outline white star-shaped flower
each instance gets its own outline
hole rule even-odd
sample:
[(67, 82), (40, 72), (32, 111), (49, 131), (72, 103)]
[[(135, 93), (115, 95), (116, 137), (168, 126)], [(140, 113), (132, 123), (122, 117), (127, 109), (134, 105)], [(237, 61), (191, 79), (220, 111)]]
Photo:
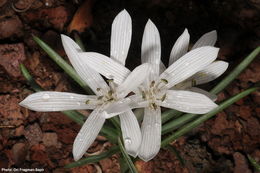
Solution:
[(149, 20), (145, 27), (142, 43), (142, 63), (150, 63), (152, 66), (152, 72), (148, 79), (139, 89), (136, 96), (131, 98), (139, 105), (146, 105), (141, 129), (142, 133), (142, 143), (140, 147), (138, 155), (142, 160), (147, 161), (151, 160), (160, 150), (161, 138), (161, 111), (160, 106), (178, 110), (182, 112), (201, 114), (207, 113), (217, 106), (211, 99), (202, 94), (195, 92), (177, 89), (172, 89), (172, 87), (184, 81), (200, 71), (204, 69), (216, 59), (219, 49), (211, 46), (205, 46), (194, 49), (187, 53), (187, 47), (183, 48), (182, 52), (177, 51), (178, 57), (166, 70), (160, 59), (161, 53), (160, 37), (156, 26)]
[[(125, 147), (129, 154), (135, 157), (141, 142), (141, 134), (139, 125), (135, 116), (128, 105), (130, 99), (125, 98), (129, 93), (137, 88), (144, 80), (148, 76), (150, 69), (150, 65), (147, 63), (137, 67), (131, 72), (123, 66), (127, 55), (131, 40), (131, 33), (132, 28), (131, 23), (131, 19), (126, 10), (123, 10), (114, 20), (112, 27), (111, 42), (111, 59), (103, 55), (96, 53), (80, 53), (82, 51), (78, 45), (70, 38), (64, 35), (61, 36), (64, 49), (72, 65), (81, 78), (86, 82), (96, 95), (84, 95), (61, 92), (39, 92), (31, 95), (21, 102), (20, 105), (36, 111), (62, 111), (69, 110), (94, 109), (83, 125), (74, 142), (73, 147), (73, 152), (74, 160), (79, 160), (84, 154), (93, 142), (101, 129), (106, 119), (119, 114), (121, 126)], [(96, 69), (101, 69), (109, 73), (109, 86), (104, 80), (99, 73), (96, 72)], [(80, 54), (87, 55), (91, 55), (90, 59), (97, 60), (104, 66), (97, 66), (97, 64), (89, 63), (84, 56), (80, 56)], [(103, 59), (104, 58), (108, 61), (103, 63)]]

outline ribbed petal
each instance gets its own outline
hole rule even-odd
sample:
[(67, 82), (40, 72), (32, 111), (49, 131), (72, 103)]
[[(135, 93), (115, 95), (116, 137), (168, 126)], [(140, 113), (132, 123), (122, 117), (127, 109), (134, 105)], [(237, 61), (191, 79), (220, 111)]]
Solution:
[(212, 31), (207, 33), (200, 37), (200, 39), (196, 42), (192, 48), (193, 49), (194, 49), (205, 46), (214, 46), (216, 42), (217, 38), (217, 34), (216, 30), (214, 30)]
[(94, 52), (85, 52), (83, 53), (79, 53), (80, 59), (81, 57), (81, 62), (82, 64), (90, 66), (93, 69), (103, 75), (107, 78), (109, 79), (113, 79), (115, 83), (120, 84), (121, 84), (130, 73), (130, 72), (126, 67), (110, 58), (104, 55)]
[(162, 103), (161, 101), (161, 106), (169, 108), (178, 110), (178, 111), (190, 113), (199, 114), (203, 114), (208, 112), (217, 107), (219, 105), (217, 105), (209, 98), (202, 94), (194, 92), (189, 91), (173, 90), (168, 90), (166, 94), (166, 97), (164, 101)]
[(93, 101), (95, 101), (97, 97), (95, 96), (87, 95), (83, 95), (71, 93), (63, 92), (58, 92), (44, 91), (42, 92), (38, 92), (30, 95), (25, 99), (22, 102), (18, 103), (22, 106), (27, 108), (31, 110), (42, 112), (62, 111), (69, 110), (92, 109), (96, 107)]
[(187, 89), (186, 90), (198, 93), (202, 94), (206, 96), (211, 99), (211, 100), (215, 102), (217, 99), (217, 95), (213, 94), (210, 93), (202, 89), (196, 87), (192, 87)]
[(143, 36), (142, 41), (142, 48), (141, 53), (142, 53), (141, 57), (142, 63), (151, 63), (153, 67), (152, 68), (152, 74), (159, 75), (159, 69), (161, 54), (161, 49), (160, 36), (158, 31), (156, 27), (151, 20), (148, 20), (148, 21), (145, 27)]
[(169, 62), (169, 66), (174, 62), (178, 60), (181, 57), (187, 52), (189, 46), (190, 36), (187, 29), (185, 29), (181, 36), (178, 38), (173, 47), (171, 51)]
[(159, 72), (159, 74), (163, 73), (166, 69), (166, 68), (163, 62), (161, 60), (160, 64), (159, 69), (160, 67)]
[(124, 97), (132, 91), (133, 91), (142, 83), (143, 83), (145, 79), (149, 76), (151, 70), (151, 66), (147, 63), (145, 63), (135, 68), (127, 77), (122, 84), (118, 86), (118, 88), (117, 92), (119, 96), (119, 97), (123, 98)]
[(129, 106), (131, 109), (140, 108), (148, 107), (149, 105), (149, 101), (143, 99), (142, 95), (140, 94), (136, 94), (134, 95), (128, 96), (127, 98), (131, 100), (131, 103), (130, 101)]
[(118, 14), (114, 20), (112, 25), (111, 38), (111, 58), (115, 60), (123, 65), (125, 64), (125, 62), (128, 52), (131, 40), (132, 30), (132, 23), (131, 18), (127, 11), (125, 9)]
[(124, 143), (125, 148), (128, 154), (134, 157), (136, 157), (137, 156), (139, 147), (140, 147), (141, 141), (142, 140), (140, 127), (138, 123), (137, 119), (132, 111), (128, 111), (119, 115), (120, 119), (121, 128), (123, 137)]
[(106, 108), (104, 110), (106, 113), (104, 118), (108, 119), (109, 118), (116, 116), (120, 114), (131, 110), (131, 107), (130, 109), (129, 104), (131, 100), (127, 98), (128, 99), (123, 99), (110, 104), (106, 106)]
[(223, 61), (218, 61), (214, 62), (209, 65), (202, 70), (198, 72), (190, 78), (195, 81), (196, 85), (203, 84), (211, 81), (214, 80), (224, 73), (227, 69), (228, 67), (228, 63)]
[(142, 141), (141, 146), (139, 150), (138, 157), (147, 162), (148, 161), (152, 159), (156, 156), (160, 149), (161, 139), (161, 112), (160, 107), (156, 107), (158, 108), (156, 110), (148, 108), (145, 108), (144, 118), (143, 121), (141, 129), (142, 135)]
[(175, 62), (163, 72), (160, 76), (161, 79), (166, 79), (168, 82), (167, 87), (170, 88), (175, 85), (185, 80), (197, 72), (203, 69), (211, 63), (217, 58), (217, 56), (219, 49), (213, 47), (207, 46), (199, 48), (198, 48), (191, 51), (186, 54), (179, 59)]
[(76, 71), (79, 75), (88, 85), (96, 94), (99, 94), (96, 89), (98, 88), (102, 88), (105, 89), (108, 87), (106, 83), (100, 74), (99, 74), (89, 67), (82, 63), (81, 59), (78, 55), (79, 52), (83, 52), (82, 51), (78, 45), (70, 38), (68, 36), (62, 35), (61, 34), (62, 43), (66, 53), (71, 63)]
[(73, 152), (74, 160), (76, 161), (80, 159), (85, 153), (94, 141), (102, 127), (105, 121), (105, 119), (103, 115), (104, 113), (101, 108), (97, 108), (91, 113), (83, 125), (80, 131), (74, 141), (73, 148)]

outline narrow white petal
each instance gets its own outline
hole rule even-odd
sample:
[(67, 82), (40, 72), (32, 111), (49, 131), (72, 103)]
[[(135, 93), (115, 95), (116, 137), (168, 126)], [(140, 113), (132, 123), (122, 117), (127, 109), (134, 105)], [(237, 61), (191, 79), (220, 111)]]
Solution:
[[(22, 106), (27, 108), (31, 110), (43, 112), (61, 111), (70, 110), (90, 109), (94, 109), (96, 107), (94, 103), (90, 101), (95, 101), (97, 97), (96, 96), (88, 95), (83, 95), (71, 93), (63, 92), (54, 92), (44, 91), (42, 92), (38, 92), (30, 95), (25, 99), (22, 102), (18, 103)], [(86, 101), (88, 101), (88, 104), (86, 104)]]
[(124, 143), (125, 148), (128, 154), (134, 157), (136, 157), (137, 156), (139, 147), (140, 147), (141, 141), (142, 140), (140, 127), (138, 123), (137, 119), (132, 111), (128, 111), (119, 115), (121, 127)]
[(109, 105), (108, 104), (104, 110), (106, 113), (104, 118), (108, 119), (109, 118), (116, 116), (127, 111), (131, 110), (131, 107), (130, 109), (129, 104), (131, 100), (129, 99), (124, 99), (111, 103)]
[(186, 54), (179, 59), (175, 62), (163, 72), (160, 76), (161, 79), (166, 79), (168, 82), (167, 87), (170, 88), (175, 85), (185, 80), (196, 73), (197, 72), (203, 69), (211, 63), (216, 59), (218, 54), (219, 48), (218, 48), (207, 46), (199, 48), (198, 48), (191, 51)]
[(214, 30), (212, 31), (207, 33), (200, 37), (198, 41), (196, 42), (192, 48), (193, 49), (194, 49), (205, 46), (214, 46), (217, 40), (217, 34), (216, 30)]
[(142, 46), (141, 50), (142, 56), (141, 54), (142, 63), (150, 63), (154, 66), (153, 68), (153, 72), (151, 73), (158, 75), (159, 73), (159, 69), (161, 54), (161, 45), (159, 32), (154, 24), (151, 20), (148, 20), (148, 21), (145, 27), (143, 36), (142, 41)]
[(125, 62), (128, 52), (131, 40), (132, 30), (132, 23), (131, 18), (127, 11), (125, 9), (118, 14), (114, 20), (112, 25), (111, 38), (111, 47), (110, 54), (111, 58), (115, 60), (123, 65), (125, 64)]
[(203, 114), (208, 112), (217, 107), (218, 105), (214, 103), (211, 99), (202, 94), (194, 92), (189, 91), (173, 90), (168, 90), (166, 94), (166, 98), (162, 103), (161, 101), (161, 106), (169, 108), (178, 110), (178, 111), (190, 113), (199, 114)]
[(185, 29), (181, 36), (178, 38), (173, 47), (171, 51), (169, 62), (169, 66), (174, 62), (178, 60), (181, 57), (187, 52), (189, 46), (190, 36), (187, 29)]
[(202, 70), (196, 73), (196, 74), (191, 77), (191, 80), (194, 80), (196, 84), (197, 85), (206, 83), (216, 79), (217, 78), (221, 75), (226, 71), (228, 67), (228, 63), (223, 61), (215, 61), (206, 67)]
[(144, 81), (149, 75), (151, 70), (151, 66), (147, 63), (145, 63), (135, 68), (127, 77), (122, 84), (118, 86), (118, 88), (117, 92), (119, 96), (123, 98), (124, 97), (132, 91), (134, 91), (140, 84), (144, 82)]
[(103, 117), (104, 112), (102, 112), (102, 109), (98, 108), (97, 108), (90, 114), (88, 118), (85, 122), (81, 128), (81, 129), (74, 141), (73, 148), (73, 152), (74, 160), (77, 161), (82, 157), (94, 141), (102, 127), (105, 121), (105, 120)]
[(166, 69), (166, 68), (163, 62), (161, 60), (160, 64), (159, 69), (160, 67), (159, 72), (159, 74), (163, 73)]
[(187, 89), (189, 91), (190, 91), (203, 94), (204, 95), (211, 99), (211, 100), (215, 102), (217, 99), (217, 95), (210, 93), (202, 89), (196, 87), (192, 87)]
[(149, 105), (149, 101), (143, 99), (142, 95), (140, 94), (136, 94), (126, 97), (132, 101), (129, 103), (129, 106), (131, 109), (140, 108), (148, 107)]
[(152, 159), (156, 156), (160, 149), (161, 141), (161, 111), (159, 106), (156, 110), (145, 108), (144, 118), (143, 121), (141, 129), (142, 135), (142, 142), (139, 150), (138, 157), (147, 162), (148, 161)]
[(86, 52), (82, 53), (78, 53), (81, 58), (81, 62), (82, 64), (90, 66), (93, 69), (103, 75), (107, 78), (109, 79), (113, 79), (115, 83), (120, 84), (121, 84), (130, 73), (130, 72), (126, 67), (110, 58), (104, 55), (98, 53), (92, 52)]
[(101, 75), (96, 72), (95, 71), (84, 64), (82, 63), (81, 59), (78, 55), (79, 52), (83, 52), (82, 51), (78, 45), (70, 38), (68, 36), (62, 35), (61, 34), (61, 38), (64, 49), (71, 63), (78, 74), (96, 94), (99, 94), (96, 89), (98, 88), (102, 88), (106, 89), (107, 87), (107, 85), (103, 78), (102, 79)]

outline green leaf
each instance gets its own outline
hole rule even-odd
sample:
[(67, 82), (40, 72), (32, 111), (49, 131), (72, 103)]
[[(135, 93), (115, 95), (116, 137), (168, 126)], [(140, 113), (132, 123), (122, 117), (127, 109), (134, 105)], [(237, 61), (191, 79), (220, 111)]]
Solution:
[(115, 154), (119, 151), (119, 147), (118, 146), (114, 146), (109, 149), (109, 150), (98, 155), (92, 156), (87, 157), (75, 162), (69, 164), (64, 167), (65, 168), (72, 168), (77, 167), (90, 163), (95, 163), (103, 159), (110, 157)]
[(235, 69), (231, 72), (217, 85), (209, 92), (213, 94), (218, 94), (220, 92), (234, 80), (248, 65), (256, 58), (260, 51), (260, 46), (259, 46), (244, 59)]
[(247, 155), (248, 159), (250, 162), (254, 167), (256, 171), (260, 171), (260, 164), (257, 163), (256, 160), (255, 160), (249, 155)]
[(34, 41), (49, 55), (51, 59), (61, 67), (72, 79), (76, 82), (89, 94), (93, 94), (93, 92), (84, 81), (83, 81), (72, 67), (71, 65), (70, 65), (57, 53), (43, 41), (39, 38), (37, 36), (33, 36)]
[(130, 157), (127, 153), (119, 136), (118, 138), (118, 142), (120, 149), (121, 152), (125, 161), (127, 164), (131, 172), (132, 173), (138, 173)]
[(171, 132), (176, 129), (188, 122), (194, 119), (199, 116), (201, 115), (193, 114), (185, 114), (179, 117), (180, 118), (174, 119), (175, 120), (169, 122), (169, 123), (164, 124), (162, 127), (162, 134), (167, 134), (165, 133)]
[(166, 138), (162, 141), (161, 146), (164, 147), (168, 145), (171, 142), (175, 140), (188, 132), (199, 125), (212, 117), (234, 103), (240, 99), (257, 90), (260, 88), (256, 86), (246, 90), (228, 99), (220, 104), (219, 106), (208, 113), (200, 116), (199, 118), (187, 124), (175, 132), (171, 135)]
[(76, 31), (73, 32), (73, 33), (75, 41), (79, 46), (84, 53), (86, 50), (82, 41), (80, 37), (78, 32)]
[(163, 124), (169, 120), (175, 118), (176, 118), (182, 115), (183, 113), (184, 112), (180, 112), (176, 110), (171, 109), (173, 110), (168, 110), (164, 112), (163, 112), (161, 116), (162, 116), (162, 124)]

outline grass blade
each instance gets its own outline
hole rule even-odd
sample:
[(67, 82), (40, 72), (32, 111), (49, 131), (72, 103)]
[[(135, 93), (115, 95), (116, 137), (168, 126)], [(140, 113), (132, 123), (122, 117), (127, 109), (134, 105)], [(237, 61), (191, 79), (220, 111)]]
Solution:
[(256, 160), (255, 160), (249, 155), (247, 155), (248, 159), (255, 169), (256, 171), (260, 171), (260, 164), (257, 163)]

